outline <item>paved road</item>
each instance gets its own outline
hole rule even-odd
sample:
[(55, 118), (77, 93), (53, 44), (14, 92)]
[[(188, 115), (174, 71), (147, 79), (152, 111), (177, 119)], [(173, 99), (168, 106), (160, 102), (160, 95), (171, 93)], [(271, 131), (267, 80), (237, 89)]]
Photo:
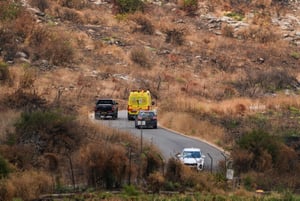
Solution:
[[(183, 148), (188, 147), (194, 147), (200, 148), (205, 156), (205, 167), (207, 170), (211, 170), (211, 163), (214, 171), (218, 166), (220, 160), (225, 160), (223, 153), (223, 151), (214, 146), (207, 143), (175, 132), (170, 130), (159, 127), (156, 129), (136, 129), (134, 125), (134, 121), (127, 121), (127, 111), (119, 111), (118, 118), (117, 120), (112, 120), (108, 119), (104, 120), (96, 120), (111, 127), (132, 133), (134, 135), (140, 140), (142, 135), (144, 143), (146, 140), (159, 148), (165, 161), (166, 161), (170, 158), (175, 156), (175, 154), (180, 152)], [(213, 160), (211, 160), (209, 156), (211, 156)]]

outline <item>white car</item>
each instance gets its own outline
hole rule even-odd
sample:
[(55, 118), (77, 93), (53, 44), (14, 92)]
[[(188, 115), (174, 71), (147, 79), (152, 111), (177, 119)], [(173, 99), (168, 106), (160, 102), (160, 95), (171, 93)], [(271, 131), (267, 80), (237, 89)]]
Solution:
[(181, 153), (177, 154), (178, 159), (185, 165), (196, 168), (199, 171), (204, 169), (204, 156), (199, 148), (184, 148)]

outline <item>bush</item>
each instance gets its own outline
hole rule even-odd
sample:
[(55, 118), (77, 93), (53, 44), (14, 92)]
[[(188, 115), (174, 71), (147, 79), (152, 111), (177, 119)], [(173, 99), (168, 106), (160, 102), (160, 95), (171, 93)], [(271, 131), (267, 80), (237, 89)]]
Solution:
[(48, 0), (31, 0), (31, 5), (40, 9), (40, 11), (44, 12), (48, 7), (49, 9), (49, 5)]
[(34, 148), (32, 145), (28, 145), (16, 144), (15, 134), (9, 134), (5, 142), (8, 145), (2, 145), (0, 148), (0, 152), (3, 157), (11, 164), (13, 164), (13, 167), (16, 168), (24, 170), (28, 170), (35, 166), (37, 166), (37, 162), (34, 158)]
[(0, 154), (0, 180), (8, 176), (9, 172), (10, 172), (8, 163)]
[(175, 29), (170, 30), (169, 28), (166, 32), (167, 36), (166, 37), (166, 42), (169, 43), (176, 45), (182, 45), (184, 42), (184, 32), (183, 30), (179, 30), (174, 28)]
[(150, 20), (143, 15), (141, 14), (133, 16), (133, 21), (134, 21), (140, 26), (133, 31), (138, 31), (143, 33), (146, 34), (150, 35), (154, 34), (154, 30), (155, 30), (153, 25)]
[(11, 1), (0, 1), (0, 21), (4, 21), (16, 19), (20, 12), (22, 7), (21, 6), (21, 5)]
[(14, 25), (9, 27), (14, 32), (15, 36), (16, 37), (17, 37), (19, 42), (25, 42), (26, 38), (31, 35), (33, 29), (36, 23), (36, 20), (32, 14), (26, 11), (24, 11), (20, 13), (20, 15), (14, 21)]
[(151, 64), (149, 56), (144, 48), (136, 48), (132, 50), (130, 56), (131, 60), (135, 63), (142, 67), (146, 68), (150, 68), (151, 66)]
[(261, 43), (265, 43), (274, 42), (277, 40), (278, 40), (278, 36), (275, 31), (274, 31), (270, 25), (262, 24), (263, 25), (259, 25), (251, 26), (248, 28), (239, 32), (238, 34), (240, 38), (242, 38), (246, 40), (248, 39), (256, 41)]
[(116, 0), (114, 1), (114, 5), (116, 8), (117, 12), (121, 14), (128, 13), (133, 13), (137, 11), (143, 11), (144, 9), (144, 2), (141, 0)]
[[(233, 157), (234, 163), (237, 169), (241, 171), (247, 171), (250, 169), (263, 172), (270, 169), (273, 165), (277, 163), (279, 157), (280, 149), (280, 145), (279, 141), (276, 137), (272, 136), (266, 132), (261, 130), (255, 130), (251, 132), (243, 135), (241, 137), (237, 142), (237, 146), (233, 152)], [(242, 160), (246, 158), (246, 161)]]
[(124, 193), (129, 196), (137, 196), (141, 193), (134, 187), (136, 186), (130, 185), (125, 185), (123, 189)]
[(2, 56), (3, 54), (4, 61), (13, 61), (17, 51), (17, 44), (16, 39), (17, 41), (15, 34), (12, 29), (4, 27), (0, 27), (0, 45), (2, 49), (1, 52)]
[(42, 26), (36, 26), (33, 30), (31, 35), (29, 39), (29, 42), (31, 46), (37, 47), (41, 45), (45, 40), (51, 36), (50, 32), (49, 31), (49, 30)]
[(178, 181), (180, 184), (182, 176), (184, 169), (183, 164), (178, 160), (174, 158), (170, 158), (167, 163), (166, 178), (169, 181), (177, 183)]
[(88, 5), (88, 0), (61, 0), (60, 2), (61, 6), (67, 7), (69, 8), (82, 9)]
[(33, 31), (29, 39), (29, 41), (30, 45), (34, 46), (35, 50), (33, 54), (33, 60), (43, 59), (48, 60), (50, 64), (59, 65), (67, 64), (72, 62), (74, 58), (74, 51), (70, 41), (70, 38), (67, 33), (62, 32), (60, 33), (54, 30), (40, 26), (37, 26)]
[(195, 15), (198, 9), (198, 0), (183, 0), (183, 4), (182, 9), (188, 13), (188, 15), (192, 16)]
[(297, 89), (298, 86), (299, 88), (299, 84), (295, 77), (288, 72), (289, 71), (278, 69), (270, 69), (272, 70), (262, 71), (254, 71), (248, 72), (248, 73), (246, 78), (241, 80), (234, 84), (234, 85), (237, 89), (242, 95), (246, 95), (254, 97), (260, 95), (262, 95), (262, 93), (274, 93), (280, 90), (287, 89)]
[(223, 35), (227, 37), (231, 37), (230, 38), (234, 37), (234, 28), (233, 27), (229, 25), (225, 25), (224, 27), (223, 25), (221, 30)]
[(24, 172), (15, 174), (10, 176), (10, 177), (3, 186), (6, 190), (8, 195), (9, 194), (13, 196), (11, 197), (19, 198), (23, 200), (33, 200), (38, 199), (41, 194), (51, 193), (52, 185), (52, 180), (50, 176), (45, 173), (41, 172), (30, 171), (26, 171)]
[(34, 111), (32, 112), (23, 112), (20, 118), (16, 124), (16, 130), (17, 142), (20, 144), (35, 144), (34, 148), (37, 155), (42, 154), (46, 152), (51, 153), (71, 152), (78, 148), (81, 143), (82, 138), (82, 131), (75, 125), (77, 124), (71, 117), (64, 115), (58, 111)]
[(80, 15), (75, 10), (67, 8), (66, 8), (64, 9), (63, 9), (61, 13), (59, 15), (60, 19), (76, 23), (77, 24), (82, 24), (83, 22), (83, 21)]
[(0, 83), (3, 84), (10, 83), (12, 82), (8, 68), (8, 67), (5, 63), (1, 62), (0, 63)]
[[(89, 186), (98, 187), (104, 187), (109, 189), (112, 188), (119, 188), (124, 180), (128, 178), (128, 175), (125, 173), (129, 173), (134, 169), (137, 168), (135, 164), (129, 164), (129, 161), (126, 155), (126, 152), (123, 147), (109, 143), (106, 141), (99, 140), (97, 143), (91, 143), (84, 147), (80, 150), (81, 154), (81, 159), (80, 157), (81, 164), (86, 164), (84, 165), (86, 172), (86, 178)], [(99, 150), (99, 146), (103, 148)], [(129, 169), (130, 166), (133, 169)], [(134, 176), (132, 174), (132, 179)]]
[(159, 193), (159, 192), (163, 185), (165, 181), (164, 177), (163, 176), (160, 172), (153, 172), (153, 173), (149, 175), (148, 180), (150, 188), (151, 189), (153, 193)]
[(3, 102), (6, 106), (7, 107), (13, 109), (23, 109), (31, 111), (31, 110), (44, 109), (46, 108), (46, 100), (39, 96), (38, 94), (29, 92), (25, 92), (24, 90), (20, 89), (9, 95), (8, 94), (5, 98), (4, 96)]
[(242, 21), (244, 17), (245, 16), (239, 13), (233, 12), (228, 12), (230, 13), (226, 13), (225, 16), (232, 18), (238, 21)]

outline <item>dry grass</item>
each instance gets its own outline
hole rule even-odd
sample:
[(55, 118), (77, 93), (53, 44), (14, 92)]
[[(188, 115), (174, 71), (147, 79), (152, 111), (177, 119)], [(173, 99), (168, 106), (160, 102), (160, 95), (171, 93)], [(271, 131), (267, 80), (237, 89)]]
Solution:
[(7, 135), (13, 133), (15, 128), (14, 129), (14, 124), (18, 117), (19, 117), (20, 114), (21, 113), (13, 110), (6, 110), (8, 111), (3, 111), (1, 112), (0, 121), (0, 141), (4, 142), (7, 136)]
[(200, 120), (196, 118), (191, 114), (186, 113), (168, 112), (164, 112), (164, 114), (159, 116), (159, 123), (162, 125), (167, 127), (185, 134), (219, 145), (223, 145), (222, 140), (224, 137), (224, 131), (222, 127), (215, 125), (212, 124), (212, 123), (205, 120)]
[(5, 200), (6, 201), (13, 200), (13, 198), (19, 198), (23, 200), (30, 200), (37, 199), (42, 194), (50, 193), (54, 190), (52, 188), (53, 186), (52, 179), (47, 173), (43, 172), (29, 171), (24, 171), (26, 172), (19, 173), (15, 173), (11, 174), (9, 178), (4, 180), (4, 184), (1, 185), (1, 193), (4, 193), (4, 195), (1, 195), (1, 199)]

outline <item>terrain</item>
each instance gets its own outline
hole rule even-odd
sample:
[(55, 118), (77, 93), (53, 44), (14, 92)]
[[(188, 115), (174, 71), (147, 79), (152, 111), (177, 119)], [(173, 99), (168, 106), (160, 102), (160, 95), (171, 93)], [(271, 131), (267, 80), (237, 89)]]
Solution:
[[(70, 175), (60, 174), (74, 166), (78, 174), (78, 183), (86, 177), (90, 186), (120, 187), (124, 178), (139, 178), (140, 175), (131, 175), (131, 151), (138, 153), (138, 143), (125, 134), (94, 125), (89, 120), (89, 115), (93, 110), (96, 99), (110, 97), (119, 101), (119, 109), (126, 110), (129, 91), (135, 89), (149, 89), (154, 96), (160, 125), (212, 143), (231, 153), (235, 170), (247, 191), (262, 188), (268, 190), (299, 189), (300, 145), (299, 117), (300, 113), (299, 89), (300, 85), (300, 2), (275, 0), (239, 1), (222, 0), (202, 1), (116, 1), (42, 0), (0, 1), (0, 98), (1, 118), (0, 122), (1, 155), (10, 165), (15, 172), (40, 169), (50, 171), (57, 185), (65, 183), (74, 184)], [(160, 189), (165, 185), (160, 174), (155, 174), (148, 178), (151, 172), (161, 165), (150, 151), (145, 159), (148, 168), (144, 175), (154, 187), (157, 181)], [(123, 170), (119, 169), (112, 173), (115, 176), (104, 179), (105, 169), (103, 161), (113, 161), (113, 167), (119, 166), (119, 158), (127, 162)], [(203, 188), (190, 181), (190, 185), (200, 191), (211, 191), (214, 182), (204, 173), (199, 180), (208, 182)], [(108, 145), (108, 141), (113, 144), (105, 152), (93, 153), (98, 145), (87, 145), (86, 139), (90, 142)], [(169, 175), (174, 190), (178, 182), (184, 187), (183, 177), (174, 178)], [(217, 177), (218, 189), (226, 183), (224, 177)], [(63, 161), (61, 166), (51, 166), (51, 162)], [(19, 155), (25, 150), (32, 148), (29, 155)], [(93, 154), (103, 157), (100, 162), (93, 158)], [(81, 168), (81, 164), (89, 164), (87, 171)], [(38, 111), (56, 111), (58, 108), (58, 113), (42, 113)], [(136, 160), (132, 167), (138, 169), (139, 165)], [(51, 183), (49, 177), (44, 176), (46, 183)], [(4, 183), (1, 188), (8, 189), (8, 183)], [(116, 154), (109, 156), (109, 151)], [(193, 174), (186, 173), (193, 179)], [(76, 118), (75, 122), (68, 117)], [(42, 176), (29, 172), (37, 177)], [(16, 182), (12, 177), (10, 182)], [(94, 171), (94, 175), (87, 173)]]

